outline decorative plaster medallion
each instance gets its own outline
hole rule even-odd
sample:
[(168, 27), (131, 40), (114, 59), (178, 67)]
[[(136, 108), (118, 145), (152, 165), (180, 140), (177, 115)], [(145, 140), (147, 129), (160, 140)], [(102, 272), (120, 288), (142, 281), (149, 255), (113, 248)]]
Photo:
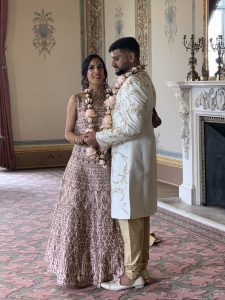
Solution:
[(206, 91), (201, 92), (200, 96), (196, 99), (195, 99), (194, 103), (196, 108), (201, 108), (205, 110), (209, 110), (214, 111), (214, 110), (225, 111), (225, 88), (220, 88), (215, 91), (214, 90), (212, 87), (208, 92)]
[(166, 5), (165, 12), (165, 33), (168, 43), (169, 44), (173, 44), (177, 33), (176, 15), (177, 9), (175, 4), (176, 2), (176, 0), (165, 0), (165, 7)]
[(185, 155), (185, 157), (188, 161), (189, 157), (190, 139), (190, 127), (189, 129), (190, 117), (189, 98), (189, 90), (185, 91), (187, 90), (180, 91), (180, 90), (175, 92), (175, 96), (178, 101), (179, 105), (179, 112), (182, 119), (181, 137), (183, 142), (183, 147)]
[(118, 3), (118, 5), (115, 9), (115, 39), (119, 39), (119, 38), (123, 37), (123, 24), (124, 26), (123, 19), (123, 9)]
[(51, 51), (54, 47), (56, 43), (55, 39), (53, 35), (55, 30), (55, 27), (49, 23), (53, 23), (54, 21), (52, 17), (52, 12), (45, 13), (44, 9), (42, 9), (41, 12), (34, 12), (33, 24), (34, 22), (33, 31), (35, 36), (33, 40), (33, 44), (34, 46), (37, 50), (39, 54), (44, 56), (45, 59), (47, 54), (51, 55)]

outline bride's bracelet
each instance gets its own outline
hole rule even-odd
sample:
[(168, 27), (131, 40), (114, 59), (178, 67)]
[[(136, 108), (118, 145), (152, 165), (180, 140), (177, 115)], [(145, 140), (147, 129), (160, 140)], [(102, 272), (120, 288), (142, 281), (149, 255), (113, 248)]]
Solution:
[(79, 136), (75, 135), (74, 138), (74, 144), (81, 145), (85, 144), (84, 143), (84, 140), (82, 136)]

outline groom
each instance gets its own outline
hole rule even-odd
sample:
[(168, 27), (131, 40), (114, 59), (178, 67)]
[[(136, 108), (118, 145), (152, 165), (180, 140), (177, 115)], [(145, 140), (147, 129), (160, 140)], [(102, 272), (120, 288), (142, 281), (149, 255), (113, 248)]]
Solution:
[(109, 48), (115, 73), (119, 76), (115, 87), (117, 88), (116, 103), (112, 115), (112, 128), (103, 130), (96, 133), (92, 132), (86, 134), (85, 141), (88, 145), (94, 146), (99, 145), (102, 149), (112, 147), (112, 171), (111, 178), (112, 218), (119, 219), (119, 222), (124, 242), (124, 259), (125, 273), (119, 278), (113, 281), (102, 283), (101, 287), (111, 290), (120, 290), (134, 287), (139, 288), (143, 287), (145, 282), (150, 280), (149, 274), (147, 270), (149, 255), (150, 216), (157, 210), (157, 196), (156, 194), (157, 186), (155, 137), (152, 122), (152, 113), (156, 103), (155, 94), (155, 90), (150, 78), (143, 68), (140, 64), (140, 48), (138, 43), (134, 37), (126, 37), (115, 41)]

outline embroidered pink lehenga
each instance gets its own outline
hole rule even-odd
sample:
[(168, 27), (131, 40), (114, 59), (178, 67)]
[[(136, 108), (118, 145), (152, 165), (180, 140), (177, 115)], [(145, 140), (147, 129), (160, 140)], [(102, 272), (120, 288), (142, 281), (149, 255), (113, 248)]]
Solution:
[[(107, 154), (107, 168), (103, 168), (97, 160), (87, 157), (86, 152), (86, 146), (79, 145), (75, 145), (70, 159), (64, 173), (61, 184), (59, 198), (56, 204), (51, 227), (45, 258), (48, 264), (48, 271), (53, 272), (57, 277), (57, 283), (62, 286), (81, 287), (92, 285), (99, 287), (101, 282), (112, 280), (116, 273), (119, 277), (123, 272), (123, 243), (120, 231), (119, 225), (116, 220), (111, 219), (110, 180), (110, 153)], [(74, 100), (77, 108), (77, 118), (75, 128), (75, 134), (79, 134), (84, 133), (87, 126), (87, 121), (84, 116), (85, 114), (85, 106), (83, 100), (78, 96), (74, 96)], [(98, 114), (96, 131), (99, 130), (103, 118), (105, 114), (105, 110), (103, 102), (106, 99), (102, 96), (101, 98), (96, 98), (93, 104), (95, 110)]]

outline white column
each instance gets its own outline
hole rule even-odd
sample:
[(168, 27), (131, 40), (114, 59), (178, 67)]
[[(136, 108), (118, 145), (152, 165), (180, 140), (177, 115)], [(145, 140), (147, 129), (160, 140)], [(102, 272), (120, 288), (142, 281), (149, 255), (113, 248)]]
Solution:
[(168, 84), (174, 91), (175, 96), (178, 101), (179, 107), (179, 111), (182, 121), (181, 135), (182, 143), (183, 165), (183, 183), (179, 187), (179, 196), (183, 202), (191, 205), (196, 204), (196, 190), (194, 181), (193, 150), (193, 137), (192, 130), (193, 132), (192, 122), (191, 99), (191, 87), (186, 86), (181, 88), (178, 84)]

